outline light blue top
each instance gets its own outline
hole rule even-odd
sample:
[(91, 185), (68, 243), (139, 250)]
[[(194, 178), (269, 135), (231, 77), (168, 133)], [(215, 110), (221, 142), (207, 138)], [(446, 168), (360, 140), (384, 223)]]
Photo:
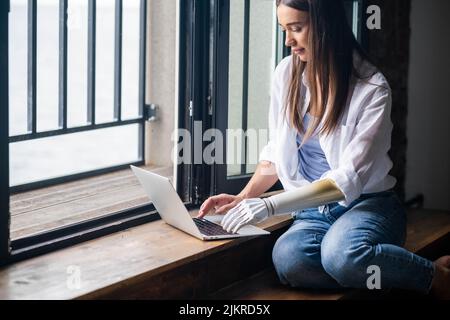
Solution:
[[(306, 142), (298, 151), (299, 155), (299, 172), (303, 175), (305, 179), (311, 182), (315, 181), (321, 178), (324, 173), (330, 170), (330, 167), (328, 163), (325, 155), (320, 145), (318, 132), (316, 131)], [(310, 113), (306, 113), (304, 120), (304, 128), (308, 128), (311, 117)], [(297, 134), (297, 146), (299, 149), (304, 134)]]

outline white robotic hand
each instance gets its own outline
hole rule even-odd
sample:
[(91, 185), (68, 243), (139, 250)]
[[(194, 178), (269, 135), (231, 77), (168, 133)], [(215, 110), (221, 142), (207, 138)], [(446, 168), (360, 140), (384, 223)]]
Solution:
[(257, 223), (262, 221), (269, 217), (273, 211), (270, 207), (270, 203), (268, 203), (265, 199), (254, 198), (250, 199), (246, 199), (242, 201), (235, 207), (228, 212), (225, 216), (222, 221), (222, 226), (226, 231), (235, 233), (243, 226), (252, 223)]

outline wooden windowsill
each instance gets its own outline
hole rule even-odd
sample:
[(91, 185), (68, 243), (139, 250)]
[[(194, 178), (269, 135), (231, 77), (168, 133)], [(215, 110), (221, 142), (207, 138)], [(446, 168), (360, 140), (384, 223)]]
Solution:
[[(257, 297), (276, 299), (288, 296), (297, 299), (328, 298), (333, 299), (341, 297), (341, 293), (326, 293), (322, 294), (289, 290), (279, 285), (264, 283), (265, 278), (258, 277), (255, 284), (244, 282), (244, 287), (239, 286), (215, 296), (214, 293), (257, 272), (255, 265), (264, 268), (263, 264), (271, 254), (273, 242), (269, 241), (270, 236), (274, 239), (285, 231), (291, 223), (291, 215), (272, 217), (259, 225), (273, 234), (269, 236), (253, 237), (208, 242), (199, 240), (169, 226), (162, 221), (157, 221), (123, 231), (8, 266), (0, 270), (0, 299), (91, 299), (118, 298), (122, 299), (147, 298), (155, 299), (176, 298), (218, 297), (251, 299)], [(447, 237), (450, 231), (450, 215), (446, 212), (423, 210), (414, 210), (409, 213), (407, 249), (420, 254), (432, 248), (430, 246)], [(80, 288), (70, 287), (72, 277), (78, 271)], [(239, 273), (243, 275), (239, 277), (229, 278)], [(252, 293), (255, 288), (259, 289)]]
[[(119, 171), (41, 189), (15, 194), (10, 197), (11, 227), (11, 239), (15, 240), (35, 235), (42, 232), (88, 220), (147, 204), (149, 200), (143, 189), (130, 169)], [(142, 168), (170, 178), (173, 174), (172, 167), (146, 166)]]
[[(8, 266), (0, 270), (0, 299), (84, 299), (108, 297), (110, 293), (124, 287), (139, 283), (143, 279), (149, 279), (171, 270), (177, 269), (221, 251), (240, 245), (248, 241), (266, 237), (254, 237), (215, 241), (201, 241), (170, 226), (161, 221), (156, 221), (61, 250)], [(259, 226), (269, 231), (274, 231), (288, 226), (291, 220), (291, 215), (270, 218)], [(73, 282), (73, 277), (79, 276), (80, 282), (80, 288), (76, 287), (77, 281)]]

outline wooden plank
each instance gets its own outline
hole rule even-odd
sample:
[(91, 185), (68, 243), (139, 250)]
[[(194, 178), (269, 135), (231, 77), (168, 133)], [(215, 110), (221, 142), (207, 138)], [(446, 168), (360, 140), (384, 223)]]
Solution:
[(417, 252), (434, 242), (445, 236), (446, 234), (450, 233), (450, 213), (446, 211), (416, 209), (412, 209), (408, 214), (408, 218), (407, 239), (405, 248), (413, 252)]
[[(256, 240), (252, 237), (231, 240), (211, 241), (202, 241), (171, 227), (160, 220), (121, 232), (116, 233), (62, 250), (14, 264), (0, 270), (0, 299), (65, 299), (118, 296), (123, 292), (134, 292), (136, 286), (141, 287), (143, 282), (153, 283), (161, 275), (199, 260), (208, 259), (211, 255), (231, 248), (236, 249), (247, 241)], [(285, 216), (267, 220), (260, 226), (268, 230), (278, 230), (290, 224), (290, 217)], [(71, 289), (66, 285), (69, 278), (68, 269), (71, 265), (80, 271), (81, 289)], [(186, 275), (187, 278), (192, 277), (191, 273)], [(266, 250), (265, 254), (270, 254), (270, 250)], [(223, 268), (227, 268), (226, 264), (222, 263)], [(172, 281), (171, 286), (177, 286)], [(190, 269), (193, 273), (198, 271)]]
[[(129, 183), (129, 179), (136, 181), (134, 175), (130, 169), (125, 170), (121, 170), (113, 173), (102, 174), (104, 175), (83, 179), (77, 181), (60, 184), (56, 186), (15, 194), (11, 196), (11, 208), (13, 209), (12, 213), (15, 214), (19, 210), (21, 202), (29, 202), (36, 204), (36, 200), (49, 199), (56, 194), (61, 197), (67, 194), (76, 197), (80, 192), (82, 197), (87, 191), (96, 190), (101, 186), (106, 186), (111, 183), (120, 184), (120, 180)], [(168, 177), (173, 176), (172, 167), (143, 166), (142, 168), (162, 175)], [(31, 207), (31, 210), (41, 208), (38, 206), (36, 207)]]
[[(267, 257), (271, 255), (271, 240), (263, 237), (206, 242), (198, 240), (167, 225), (161, 221), (157, 221), (39, 257), (11, 265), (0, 270), (0, 299), (30, 299), (119, 298), (123, 299), (136, 298), (183, 298), (214, 297), (214, 293), (221, 292), (215, 296), (226, 299), (337, 299), (346, 292), (296, 290), (279, 285), (274, 273), (261, 273), (247, 281), (238, 282), (239, 285), (228, 286), (242, 276), (250, 276), (251, 272), (257, 270), (251, 261), (255, 261), (266, 269)], [(437, 241), (434, 233), (441, 234), (449, 227), (448, 212), (424, 211), (413, 212), (410, 216), (407, 247), (423, 248), (424, 240), (418, 239), (422, 237), (429, 241)], [(274, 232), (274, 237), (284, 232), (291, 222), (288, 215), (265, 221), (261, 226)], [(79, 267), (81, 284), (80, 289), (70, 289), (67, 285), (69, 275), (67, 271), (70, 266)], [(219, 289), (227, 286), (228, 291)]]
[[(232, 285), (217, 292), (210, 297), (214, 299), (267, 300), (335, 300), (345, 298), (347, 294), (352, 294), (352, 290), (316, 290), (296, 289), (281, 285), (273, 269), (269, 269), (253, 277)], [(407, 237), (405, 248), (415, 253), (449, 235), (450, 233), (450, 213), (443, 211), (424, 210), (416, 209), (408, 212)]]
[(60, 189), (57, 191), (50, 194), (41, 195), (36, 197), (13, 202), (11, 209), (11, 215), (14, 216), (47, 208), (57, 205), (68, 203), (75, 200), (85, 199), (89, 197), (119, 189), (139, 185), (138, 181), (134, 177), (128, 176), (126, 177), (118, 177), (113, 179), (109, 179), (71, 189), (71, 190)]
[(12, 218), (11, 222), (12, 238), (15, 239), (27, 235), (31, 235), (36, 233), (93, 218), (120, 211), (121, 210), (149, 203), (149, 199), (140, 185), (136, 185), (127, 189), (118, 189), (112, 192), (94, 195), (90, 197), (79, 199), (26, 213), (18, 215)]
[(245, 300), (337, 300), (343, 297), (348, 290), (319, 290), (297, 289), (282, 285), (273, 269), (269, 269), (261, 272), (248, 279), (245, 280), (219, 291), (211, 295), (209, 299), (220, 300), (232, 299)]
[(116, 172), (103, 174), (104, 175), (86, 178), (71, 182), (64, 183), (53, 186), (15, 194), (11, 198), (11, 202), (26, 200), (31, 198), (40, 197), (44, 197), (49, 195), (60, 190), (65, 190), (70, 191), (77, 188), (84, 186), (88, 187), (90, 185), (94, 183), (118, 177), (131, 176), (130, 171), (128, 170), (121, 170)]
[(206, 256), (161, 273), (156, 276), (146, 275), (128, 281), (121, 286), (114, 286), (80, 297), (80, 299), (193, 299), (205, 299), (212, 293), (235, 282), (242, 280), (267, 267), (271, 264), (271, 250), (276, 240), (284, 229), (278, 229), (270, 235), (257, 238), (240, 239), (238, 246), (228, 247), (216, 252), (208, 252)]
[[(17, 239), (59, 227), (102, 216), (149, 203), (149, 199), (132, 172), (128, 169), (114, 173), (38, 190), (12, 196), (11, 225), (11, 239)], [(156, 173), (171, 177), (172, 167), (161, 167), (149, 166), (144, 168)]]

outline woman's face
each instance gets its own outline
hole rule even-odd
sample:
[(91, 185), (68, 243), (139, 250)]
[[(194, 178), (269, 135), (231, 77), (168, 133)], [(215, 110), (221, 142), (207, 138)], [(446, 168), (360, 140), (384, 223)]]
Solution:
[(303, 11), (297, 10), (282, 4), (280, 4), (277, 9), (278, 21), (282, 29), (282, 30), (286, 32), (286, 46), (291, 47), (292, 53), (298, 55), (301, 61), (307, 62), (309, 56), (308, 43), (309, 21), (309, 14), (307, 11)]

